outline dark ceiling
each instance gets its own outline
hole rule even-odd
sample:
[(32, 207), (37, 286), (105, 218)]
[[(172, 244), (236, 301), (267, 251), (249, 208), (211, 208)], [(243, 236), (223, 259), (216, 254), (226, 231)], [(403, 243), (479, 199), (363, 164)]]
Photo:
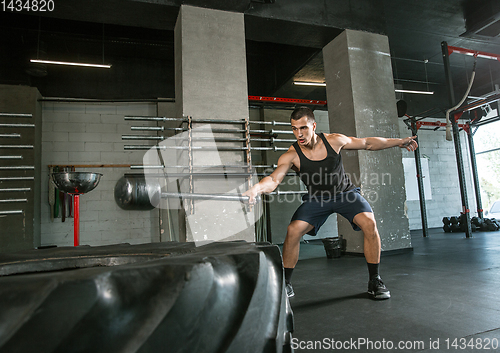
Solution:
[[(408, 101), (411, 115), (432, 107), (446, 107), (448, 104), (440, 42), (445, 41), (450, 45), (500, 54), (500, 2), (496, 0), (413, 0), (409, 1), (393, 0), (213, 0), (206, 1), (196, 0), (67, 0), (54, 2), (54, 11), (42, 13), (7, 11), (0, 11), (0, 83), (37, 86), (44, 97), (90, 98), (95, 99), (137, 99), (174, 98), (174, 54), (173, 31), (180, 5), (184, 4), (236, 12), (245, 14), (248, 84), (249, 95), (271, 96), (290, 98), (326, 100), (325, 88), (295, 87), (292, 80), (324, 81), (321, 49), (346, 28), (388, 35), (391, 50), (394, 79), (399, 88), (436, 91), (434, 96), (426, 96), (405, 94), (404, 99)], [(500, 62), (478, 58), (476, 80), (470, 95), (478, 96), (491, 92), (500, 81)], [(462, 96), (470, 79), (474, 58), (453, 53), (450, 58), (456, 97)], [(40, 68), (29, 64), (29, 58), (37, 57), (50, 59), (112, 63), (112, 70), (46, 66), (46, 76), (40, 77)]]

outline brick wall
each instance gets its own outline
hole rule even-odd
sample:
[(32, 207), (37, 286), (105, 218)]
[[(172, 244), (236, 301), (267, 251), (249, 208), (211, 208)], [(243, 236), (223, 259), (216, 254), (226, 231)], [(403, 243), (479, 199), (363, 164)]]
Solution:
[[(60, 218), (50, 220), (50, 208), (48, 202), (49, 164), (65, 165), (84, 164), (142, 164), (143, 151), (124, 151), (124, 144), (154, 144), (141, 141), (122, 141), (121, 134), (137, 134), (130, 130), (131, 125), (154, 125), (155, 123), (123, 120), (125, 115), (157, 115), (157, 106), (153, 103), (74, 103), (44, 102), (42, 116), (42, 190), (41, 245), (73, 246), (73, 219), (69, 218), (63, 223)], [(80, 168), (76, 171), (89, 171), (102, 173), (103, 177), (95, 190), (80, 196), (80, 244), (93, 246), (120, 243), (146, 243), (160, 240), (158, 210), (146, 211), (126, 211), (119, 208), (114, 199), (114, 188), (116, 183), (124, 174), (132, 171), (128, 168)]]

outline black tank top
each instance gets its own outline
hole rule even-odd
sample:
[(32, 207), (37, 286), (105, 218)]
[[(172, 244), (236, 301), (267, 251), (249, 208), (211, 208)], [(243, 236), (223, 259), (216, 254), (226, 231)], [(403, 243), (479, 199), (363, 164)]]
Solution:
[(308, 194), (319, 196), (328, 194), (332, 195), (351, 190), (356, 188), (344, 171), (341, 155), (335, 152), (322, 133), (317, 134), (322, 139), (327, 151), (327, 158), (317, 161), (308, 159), (303, 153), (296, 141), (293, 145), (300, 159), (300, 169), (297, 173), (308, 189)]

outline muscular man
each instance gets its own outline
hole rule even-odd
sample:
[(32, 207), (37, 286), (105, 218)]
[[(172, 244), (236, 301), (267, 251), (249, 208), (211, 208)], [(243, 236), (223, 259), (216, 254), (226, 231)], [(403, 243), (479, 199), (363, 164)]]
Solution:
[(293, 111), (290, 119), (293, 132), (297, 140), (278, 160), (277, 168), (273, 172), (251, 188), (244, 195), (250, 198), (249, 202), (254, 203), (257, 195), (274, 191), (284, 178), (290, 168), (296, 171), (308, 189), (308, 194), (304, 195), (303, 202), (294, 214), (288, 227), (283, 247), (283, 260), (287, 294), (290, 298), (294, 293), (291, 281), (292, 272), (298, 260), (301, 237), (306, 234), (315, 235), (330, 214), (336, 212), (349, 220), (354, 230), (362, 230), (364, 237), (364, 253), (369, 272), (368, 293), (372, 299), (390, 299), (390, 293), (379, 276), (381, 245), (380, 239), (372, 209), (366, 200), (361, 196), (360, 191), (345, 174), (340, 153), (342, 149), (351, 150), (380, 150), (393, 147), (401, 147), (413, 152), (418, 146), (413, 136), (402, 139), (373, 137), (362, 138), (348, 137), (341, 134), (316, 134), (316, 123), (312, 110), (306, 107), (300, 107)]

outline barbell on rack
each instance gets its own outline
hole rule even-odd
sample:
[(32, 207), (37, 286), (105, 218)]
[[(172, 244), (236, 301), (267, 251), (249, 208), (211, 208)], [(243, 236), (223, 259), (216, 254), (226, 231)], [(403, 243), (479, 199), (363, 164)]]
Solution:
[(169, 146), (147, 145), (125, 145), (124, 148), (126, 150), (148, 150), (152, 149), (163, 150), (173, 149), (182, 150), (212, 151), (242, 151), (251, 150), (264, 151), (268, 150), (273, 151), (286, 151), (290, 148), (286, 147), (275, 147), (277, 146), (269, 147), (251, 147), (253, 148), (245, 147), (237, 147), (223, 146), (219, 147), (211, 146)]
[[(131, 126), (131, 130), (148, 131), (163, 131), (167, 130), (174, 131), (189, 131), (190, 129), (186, 127), (181, 127), (173, 128), (175, 127), (154, 126)], [(196, 132), (202, 132), (225, 133), (244, 133), (248, 131), (245, 129), (221, 129), (201, 128), (196, 128)], [(264, 131), (262, 130), (250, 130), (251, 132), (256, 131)]]
[(8, 113), (0, 113), (0, 117), (14, 117), (27, 118), (31, 118), (32, 116), (32, 114), (26, 114)]
[(19, 138), (22, 136), (18, 133), (9, 133), (3, 134), (4, 133), (0, 134), (0, 138)]
[(22, 159), (23, 157), (19, 155), (2, 155), (4, 156), (0, 156), (0, 159), (12, 159), (16, 160), (18, 159)]
[[(290, 126), (290, 123), (286, 122), (274, 121), (254, 121), (242, 119), (240, 120), (212, 119), (191, 119), (191, 123), (209, 123), (232, 124), (243, 124), (247, 123), (252, 124), (280, 126)], [(170, 117), (172, 118), (164, 117), (142, 116), (125, 116), (124, 118), (125, 120), (148, 121), (161, 121), (165, 122), (170, 121), (178, 121), (187, 122), (190, 120), (186, 117)]]
[[(176, 131), (189, 131), (189, 128), (177, 128), (158, 126), (131, 126), (131, 130), (138, 131), (163, 131), (167, 130)], [(210, 129), (196, 128), (196, 132), (203, 132), (205, 131), (215, 133), (244, 133), (248, 131), (244, 129)], [(293, 131), (289, 130), (273, 130), (275, 129), (267, 130), (253, 130), (249, 130), (251, 134), (267, 134), (271, 135), (278, 134), (293, 134)]]
[(0, 199), (0, 203), (13, 203), (22, 202), (26, 202), (29, 200), (25, 198), (22, 199)]
[(25, 188), (2, 188), (1, 187), (0, 192), (30, 192), (31, 190), (31, 188), (27, 188), (29, 187)]
[(36, 124), (31, 124), (13, 123), (2, 123), (1, 122), (0, 127), (33, 127), (34, 129), (35, 125)]
[(0, 145), (0, 148), (11, 149), (32, 149), (35, 147), (32, 145)]
[(0, 166), (0, 170), (33, 170), (35, 169), (34, 166)]
[(19, 214), (23, 214), (23, 211), (21, 210), (8, 210), (4, 211), (0, 211), (0, 215), (6, 215)]
[[(228, 137), (193, 137), (191, 141), (206, 141), (227, 142), (246, 142), (247, 140), (246, 138)], [(122, 135), (122, 140), (157, 140), (162, 141), (169, 138), (165, 136), (143, 135)], [(269, 138), (250, 138), (250, 142), (265, 142), (276, 143), (280, 142), (293, 143), (297, 141), (294, 139), (279, 139), (271, 137)]]
[(34, 180), (34, 177), (30, 176), (28, 177), (24, 177), (24, 176), (22, 177), (0, 177), (0, 182), (7, 181), (19, 181), (30, 180)]

